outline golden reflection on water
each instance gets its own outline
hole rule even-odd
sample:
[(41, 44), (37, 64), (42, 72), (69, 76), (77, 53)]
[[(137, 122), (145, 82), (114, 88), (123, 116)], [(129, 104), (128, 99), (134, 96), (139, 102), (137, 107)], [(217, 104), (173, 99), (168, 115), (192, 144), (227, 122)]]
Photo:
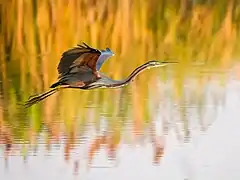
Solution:
[[(67, 116), (71, 119), (65, 119), (66, 115), (63, 113), (68, 113), (64, 108), (69, 108), (70, 104), (60, 104), (63, 112), (61, 116), (60, 110), (55, 110), (56, 112), (36, 110), (38, 108), (53, 108), (48, 103), (50, 98), (32, 108), (37, 108), (28, 115), (21, 107), (14, 115), (10, 108), (1, 108), (2, 113), (1, 130), (1, 141), (5, 146), (5, 154), (6, 160), (9, 155), (20, 150), (25, 160), (39, 145), (38, 137), (41, 132), (45, 135), (43, 141), (46, 151), (54, 153), (51, 145), (58, 144), (64, 139), (64, 159), (68, 162), (71, 155), (76, 149), (75, 148), (85, 143), (78, 143), (82, 137), (89, 136), (88, 156), (87, 156), (89, 167), (100, 148), (105, 148), (109, 159), (116, 159), (117, 148), (123, 143), (129, 143), (133, 145), (142, 144), (148, 141), (152, 142), (153, 150), (152, 159), (153, 163), (159, 163), (164, 153), (164, 135), (168, 134), (169, 129), (174, 128), (179, 140), (185, 142), (185, 140), (191, 137), (190, 121), (194, 118), (200, 129), (204, 131), (215, 119), (217, 106), (224, 106), (224, 88), (219, 80), (219, 75), (215, 74), (204, 78), (201, 90), (196, 91), (200, 83), (197, 78), (186, 78), (183, 87), (181, 99), (175, 99), (173, 86), (174, 78), (172, 78), (167, 82), (160, 82), (155, 80), (148, 84), (149, 89), (148, 99), (144, 99), (138, 92), (137, 87), (137, 80), (131, 84), (128, 88), (110, 91), (106, 91), (112, 96), (104, 97), (108, 100), (102, 105), (99, 105), (100, 92), (93, 92), (94, 98), (90, 100), (86, 100), (86, 104), (79, 107), (75, 107), (75, 112)], [(59, 98), (65, 94), (70, 93), (75, 93), (76, 97), (68, 98), (69, 102), (74, 101), (81, 95), (76, 92), (71, 91), (69, 92), (60, 92)], [(162, 120), (162, 129), (159, 129), (154, 122), (160, 117)], [(205, 115), (210, 108), (211, 117), (206, 120)], [(77, 167), (78, 162), (74, 161)], [(4, 103), (4, 98), (0, 100)], [(176, 127), (171, 126), (176, 123)], [(158, 128), (158, 132), (156, 134), (156, 128)], [(89, 131), (89, 125), (92, 131)], [(96, 135), (91, 137), (92, 133)], [(155, 88), (151, 89), (154, 84)]]
[[(224, 86), (228, 79), (228, 74), (235, 62), (234, 58), (237, 57), (238, 39), (239, 28), (236, 23), (239, 19), (239, 2), (226, 1), (224, 6), (220, 3), (214, 3), (210, 6), (193, 4), (190, 10), (192, 16), (186, 16), (181, 10), (185, 5), (175, 0), (176, 4), (163, 1), (151, 1), (147, 2), (131, 1), (101, 1), (104, 5), (100, 5), (98, 1), (51, 1), (25, 1), (19, 0), (2, 3), (1, 16), (0, 47), (1, 51), (0, 96), (0, 141), (3, 146), (5, 159), (19, 150), (25, 158), (39, 145), (38, 136), (43, 132), (46, 151), (51, 151), (51, 144), (58, 144), (64, 138), (64, 157), (67, 162), (71, 153), (79, 143), (79, 138), (89, 133), (88, 126), (92, 127), (96, 135), (90, 139), (88, 153), (88, 163), (91, 163), (97, 151), (104, 146), (110, 159), (116, 158), (117, 150), (121, 143), (143, 144), (147, 141), (151, 141), (154, 150), (152, 160), (155, 164), (160, 162), (160, 157), (164, 155), (164, 147), (162, 140), (175, 123), (174, 128), (179, 140), (185, 141), (191, 136), (190, 119), (195, 119), (201, 130), (205, 130), (214, 120), (215, 107), (220, 105), (224, 106)], [(28, 109), (24, 109), (20, 104), (33, 94), (39, 93), (48, 89), (49, 85), (57, 79), (57, 65), (62, 52), (82, 41), (85, 41), (94, 47), (103, 49), (109, 47), (116, 54), (102, 66), (102, 71), (114, 79), (120, 79), (126, 77), (134, 68), (150, 59), (170, 60), (179, 61), (178, 65), (152, 69), (143, 73), (129, 86), (115, 90), (100, 89), (89, 91), (65, 90)], [(161, 134), (157, 134), (155, 128), (155, 122), (160, 116), (162, 120)], [(210, 111), (214, 114), (205, 123), (204, 116), (209, 106), (214, 107)], [(225, 12), (221, 11), (222, 6), (226, 7)], [(78, 162), (75, 162), (75, 168), (78, 169)]]

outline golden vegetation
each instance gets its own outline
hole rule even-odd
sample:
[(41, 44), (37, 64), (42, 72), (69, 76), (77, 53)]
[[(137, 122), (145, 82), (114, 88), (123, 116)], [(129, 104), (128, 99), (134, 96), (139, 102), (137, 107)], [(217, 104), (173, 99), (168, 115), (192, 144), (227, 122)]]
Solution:
[[(100, 1), (90, 0), (46, 0), (36, 1), (12, 0), (0, 2), (0, 86), (0, 119), (1, 137), (12, 141), (21, 140), (35, 143), (35, 138), (43, 127), (47, 127), (50, 138), (58, 141), (61, 131), (69, 136), (65, 149), (65, 158), (69, 158), (69, 150), (73, 148), (75, 136), (84, 132), (83, 125), (89, 122), (96, 124), (96, 129), (99, 129), (100, 119), (101, 114), (105, 114), (109, 124), (109, 128), (115, 132), (117, 138), (109, 144), (109, 151), (113, 152), (115, 147), (119, 142), (121, 129), (127, 118), (132, 118), (135, 134), (139, 135), (143, 131), (145, 123), (152, 120), (154, 110), (149, 110), (149, 94), (154, 93), (155, 97), (152, 103), (157, 104), (160, 99), (159, 89), (156, 85), (159, 80), (165, 81), (173, 76), (173, 89), (174, 101), (181, 103), (184, 98), (183, 91), (183, 86), (186, 76), (194, 75), (198, 76), (199, 86), (194, 87), (197, 93), (201, 91), (201, 84), (207, 83), (200, 73), (202, 68), (219, 68), (226, 69), (230, 67), (233, 59), (237, 54), (239, 36), (240, 4), (237, 0), (225, 0), (215, 3), (206, 0), (198, 3), (185, 0), (174, 0), (170, 1), (160, 0), (145, 1), (133, 0), (119, 0), (115, 1), (105, 0)], [(177, 66), (171, 67), (170, 76), (167, 68), (147, 72), (136, 80), (131, 86), (124, 89), (83, 91), (68, 90), (58, 93), (47, 100), (31, 108), (27, 111), (22, 109), (18, 102), (23, 102), (31, 95), (48, 89), (51, 83), (55, 81), (57, 77), (56, 67), (63, 51), (83, 41), (94, 47), (101, 48), (110, 47), (117, 55), (105, 63), (102, 70), (113, 78), (122, 78), (126, 76), (138, 65), (150, 59), (172, 60), (181, 62)], [(98, 148), (101, 139), (93, 143), (95, 145), (90, 152), (91, 157), (94, 150)], [(187, 129), (187, 120), (182, 119)], [(158, 71), (161, 76), (156, 78)], [(162, 154), (161, 147), (158, 154)], [(10, 130), (3, 131), (4, 127)], [(123, 115), (119, 115), (123, 110)]]

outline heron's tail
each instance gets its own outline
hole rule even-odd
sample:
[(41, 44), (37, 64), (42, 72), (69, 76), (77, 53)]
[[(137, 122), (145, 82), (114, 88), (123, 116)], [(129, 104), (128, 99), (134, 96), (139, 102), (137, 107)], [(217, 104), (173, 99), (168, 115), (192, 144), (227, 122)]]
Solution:
[(27, 108), (39, 102), (52, 95), (61, 89), (59, 88), (53, 88), (55, 89), (50, 89), (50, 90), (41, 94), (33, 96), (30, 96), (28, 101), (25, 102), (24, 106)]

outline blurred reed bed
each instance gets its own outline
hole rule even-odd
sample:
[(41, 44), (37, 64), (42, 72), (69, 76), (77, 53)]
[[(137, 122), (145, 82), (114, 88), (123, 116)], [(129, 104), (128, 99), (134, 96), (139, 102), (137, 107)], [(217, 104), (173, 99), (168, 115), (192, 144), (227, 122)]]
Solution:
[[(115, 1), (105, 0), (100, 1), (92, 0), (44, 0), (38, 1), (13, 0), (0, 2), (0, 51), (1, 71), (0, 75), (1, 89), (0, 121), (1, 127), (10, 127), (11, 139), (32, 143), (36, 142), (36, 138), (43, 128), (47, 129), (48, 138), (47, 143), (57, 142), (63, 132), (69, 140), (66, 144), (66, 155), (74, 142), (74, 137), (78, 134), (84, 133), (84, 126), (89, 122), (95, 123), (98, 132), (101, 118), (103, 115), (108, 121), (115, 138), (115, 144), (119, 144), (119, 139), (122, 128), (129, 118), (132, 119), (135, 135), (141, 134), (146, 126), (153, 118), (156, 109), (163, 96), (159, 91), (163, 86), (155, 87), (159, 79), (165, 82), (172, 78), (172, 88), (173, 102), (180, 104), (184, 102), (184, 84), (188, 76), (197, 77), (197, 85), (194, 90), (196, 103), (200, 104), (203, 88), (208, 82), (206, 76), (202, 77), (201, 70), (205, 68), (226, 70), (233, 64), (233, 57), (238, 57), (239, 37), (240, 3), (235, 0), (224, 0), (215, 2), (207, 1), (174, 0), (170, 1), (160, 0), (143, 1), (135, 0), (119, 0)], [(44, 91), (57, 79), (57, 65), (61, 56), (62, 52), (83, 41), (97, 48), (104, 48), (109, 47), (117, 54), (104, 64), (102, 71), (116, 79), (125, 77), (137, 66), (150, 59), (171, 60), (178, 61), (179, 65), (147, 72), (136, 80), (131, 86), (118, 90), (100, 90), (86, 91), (66, 90), (55, 95), (28, 110), (22, 109), (19, 103), (25, 101), (30, 95)], [(188, 129), (188, 121), (182, 109), (182, 119), (184, 130)], [(149, 95), (154, 96), (153, 101), (148, 100)], [(151, 103), (155, 104), (154, 109), (149, 108)]]

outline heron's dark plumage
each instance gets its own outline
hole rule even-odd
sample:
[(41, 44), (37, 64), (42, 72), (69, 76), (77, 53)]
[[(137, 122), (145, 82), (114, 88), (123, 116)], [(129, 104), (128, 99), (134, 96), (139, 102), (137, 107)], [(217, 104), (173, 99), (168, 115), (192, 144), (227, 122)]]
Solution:
[(102, 53), (98, 50), (91, 47), (84, 43), (82, 44), (84, 45), (79, 45), (78, 43), (77, 47), (71, 48), (73, 49), (68, 50), (63, 53), (61, 58), (57, 70), (58, 68), (59, 77), (60, 77), (70, 72), (73, 67), (86, 66), (88, 66), (94, 73), (96, 70), (96, 64), (98, 59), (101, 54)]

